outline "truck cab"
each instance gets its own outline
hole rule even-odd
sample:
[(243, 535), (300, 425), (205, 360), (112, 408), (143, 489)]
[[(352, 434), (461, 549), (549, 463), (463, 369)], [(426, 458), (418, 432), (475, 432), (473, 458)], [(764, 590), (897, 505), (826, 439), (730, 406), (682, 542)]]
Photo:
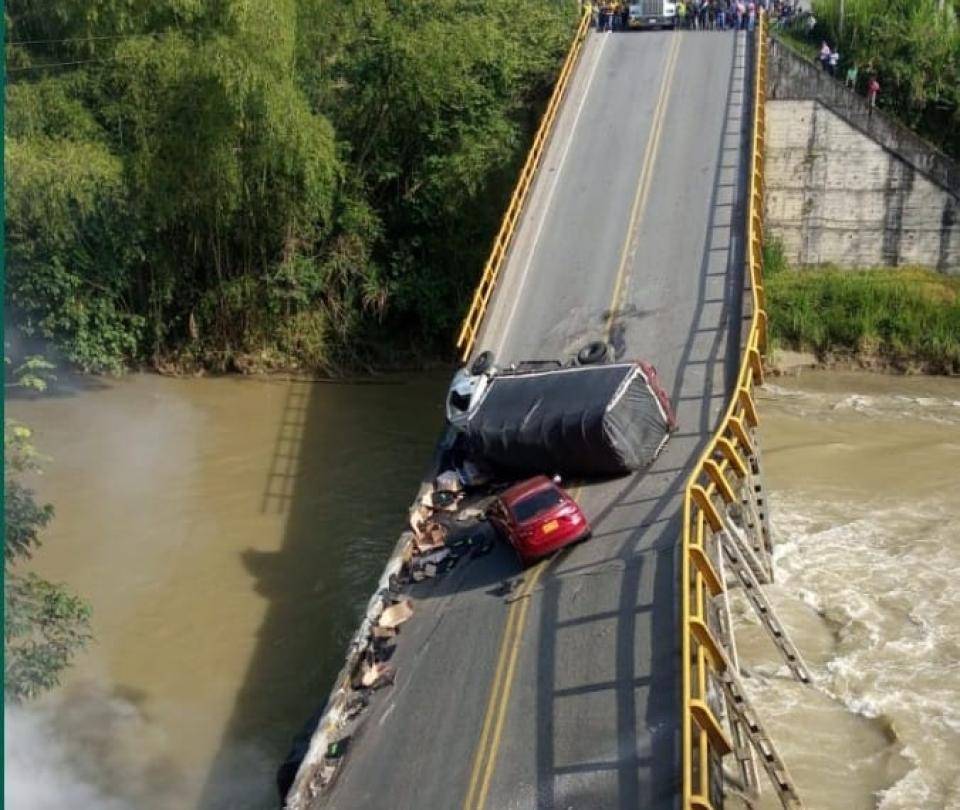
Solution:
[(630, 29), (653, 28), (676, 28), (677, 24), (676, 9), (676, 3), (669, 0), (639, 0), (641, 1), (629, 4), (627, 25)]

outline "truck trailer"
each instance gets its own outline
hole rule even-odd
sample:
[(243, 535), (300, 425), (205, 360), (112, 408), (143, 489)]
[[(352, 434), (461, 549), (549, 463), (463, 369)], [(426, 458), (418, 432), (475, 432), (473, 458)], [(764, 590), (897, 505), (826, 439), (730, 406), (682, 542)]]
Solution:
[(659, 384), (655, 369), (648, 363), (639, 361), (572, 366), (526, 372), (512, 371), (494, 373), (480, 386), (454, 426), (462, 433), (467, 456), (510, 475), (546, 473), (578, 477), (613, 476), (639, 471), (652, 463), (678, 425), (668, 396)]

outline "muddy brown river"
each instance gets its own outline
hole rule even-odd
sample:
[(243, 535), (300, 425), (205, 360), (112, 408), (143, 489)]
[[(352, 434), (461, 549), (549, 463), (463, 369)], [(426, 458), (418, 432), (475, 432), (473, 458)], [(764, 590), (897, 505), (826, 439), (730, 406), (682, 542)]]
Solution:
[[(38, 400), (10, 402), (7, 411), (34, 426), (37, 443), (52, 459), (37, 487), (58, 510), (34, 569), (86, 596), (93, 606), (96, 641), (57, 690), (26, 710), (7, 711), (6, 801), (13, 810), (193, 810), (258, 810), (274, 806), (273, 772), (297, 729), (326, 694), (358, 618), (399, 530), (440, 426), (446, 372), (352, 384), (313, 384), (228, 378), (184, 380), (139, 376), (83, 386)], [(776, 378), (761, 397), (762, 441), (773, 509), (777, 578), (769, 593), (817, 676), (816, 689), (792, 684), (745, 604), (735, 601), (741, 662), (749, 669), (749, 687), (809, 806), (826, 810), (960, 808), (960, 624), (958, 620), (960, 556), (960, 381), (809, 372), (799, 378)], [(768, 789), (763, 806), (778, 807)]]
[[(34, 567), (45, 577), (66, 583), (92, 603), (95, 642), (60, 688), (27, 713), (14, 713), (7, 726), (7, 807), (29, 810), (70, 807), (86, 810), (250, 810), (275, 807), (274, 773), (295, 734), (328, 692), (348, 641), (398, 535), (441, 426), (443, 391), (450, 376), (442, 374), (392, 377), (356, 384), (314, 384), (232, 378), (175, 380), (141, 374), (28, 402), (10, 402), (7, 411), (34, 427), (36, 443), (52, 458), (37, 488), (58, 512)], [(77, 805), (78, 784), (90, 799)]]

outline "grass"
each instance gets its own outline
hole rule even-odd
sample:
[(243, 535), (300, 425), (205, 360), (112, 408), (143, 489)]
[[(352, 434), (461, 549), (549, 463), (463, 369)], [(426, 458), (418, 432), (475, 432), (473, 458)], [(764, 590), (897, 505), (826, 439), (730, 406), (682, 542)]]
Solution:
[(780, 247), (773, 245), (766, 248), (765, 284), (771, 338), (775, 346), (816, 353), (821, 359), (843, 356), (877, 359), (888, 366), (902, 370), (917, 368), (933, 373), (960, 374), (960, 277), (943, 275), (921, 268), (843, 270), (828, 266), (812, 270), (788, 271)]
[(809, 60), (816, 61), (819, 54), (819, 47), (813, 39), (797, 28), (792, 26), (788, 26), (782, 29), (772, 31), (772, 35), (784, 42), (793, 49)]

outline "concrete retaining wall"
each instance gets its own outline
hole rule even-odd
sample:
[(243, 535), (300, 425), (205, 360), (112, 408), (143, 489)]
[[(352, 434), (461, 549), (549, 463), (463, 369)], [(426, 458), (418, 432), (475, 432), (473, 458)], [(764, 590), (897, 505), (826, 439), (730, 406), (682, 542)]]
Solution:
[(782, 240), (789, 261), (803, 266), (830, 262), (841, 266), (926, 265), (950, 273), (960, 273), (960, 167), (911, 131), (870, 108), (865, 99), (843, 87), (816, 66), (774, 41), (770, 51), (766, 144), (766, 232)]

